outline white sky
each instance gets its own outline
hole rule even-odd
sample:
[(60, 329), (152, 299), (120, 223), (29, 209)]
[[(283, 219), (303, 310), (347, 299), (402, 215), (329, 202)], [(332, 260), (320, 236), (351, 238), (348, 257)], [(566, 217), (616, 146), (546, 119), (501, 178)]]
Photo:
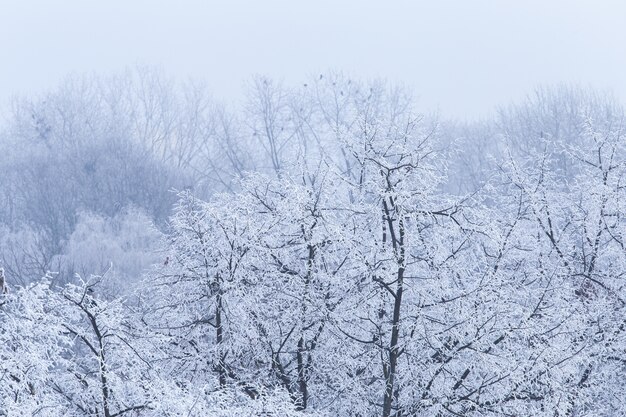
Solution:
[(363, 78), (379, 76), (404, 83), (414, 89), (423, 109), (442, 111), (442, 115), (470, 118), (488, 114), (495, 106), (523, 96), (539, 84), (574, 82), (614, 91), (622, 100), (626, 100), (626, 0), (380, 0), (220, 0), (99, 0), (0, 0), (0, 102), (5, 102), (12, 94), (37, 92), (54, 85), (69, 72), (97, 71), (107, 73), (137, 64), (158, 65), (171, 75), (181, 78), (190, 76), (204, 79), (218, 98), (239, 98), (242, 85), (251, 75), (261, 73), (290, 82), (300, 82), (308, 75), (336, 68)]

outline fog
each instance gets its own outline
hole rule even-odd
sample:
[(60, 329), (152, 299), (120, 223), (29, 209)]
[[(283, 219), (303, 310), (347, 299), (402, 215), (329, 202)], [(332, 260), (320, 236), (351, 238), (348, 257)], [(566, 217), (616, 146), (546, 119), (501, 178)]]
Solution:
[(626, 141), (624, 25), (625, 6), (606, 2), (407, 2), (161, 2), (24, 2), (0, 5), (0, 234), (0, 417), (498, 417), (505, 416), (586, 417), (626, 415)]
[(438, 110), (449, 117), (472, 118), (486, 116), (497, 106), (522, 97), (536, 86), (564, 82), (572, 82), (600, 89), (612, 89), (620, 97), (626, 97), (626, 82), (624, 78), (626, 33), (626, 4), (618, 0), (443, 1), (397, 0), (387, 2), (367, 0), (298, 2), (282, 0), (258, 1), (91, 1), (67, 0), (58, 2), (26, 0), (0, 3), (0, 49), (3, 55), (0, 70), (0, 100), (5, 102), (12, 94), (38, 91), (51, 87), (70, 72), (115, 71), (134, 64), (157, 65), (178, 78), (193, 77), (205, 80), (215, 96), (228, 99), (241, 96), (243, 84), (254, 74), (262, 74), (298, 83), (307, 75), (332, 69), (347, 71), (361, 77), (381, 77), (404, 83), (412, 89), (425, 109)]

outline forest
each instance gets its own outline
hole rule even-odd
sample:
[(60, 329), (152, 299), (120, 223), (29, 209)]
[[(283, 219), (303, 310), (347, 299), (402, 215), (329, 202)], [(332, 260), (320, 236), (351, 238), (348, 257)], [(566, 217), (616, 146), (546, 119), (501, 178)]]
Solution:
[(251, 77), (240, 101), (218, 102), (201, 81), (181, 81), (151, 67), (138, 67), (117, 73), (72, 75), (51, 90), (14, 98), (0, 126), (0, 416), (138, 417), (263, 416), (287, 417), (532, 416), (626, 416), (626, 128), (622, 103), (608, 92), (567, 84), (540, 87), (482, 120), (458, 122), (421, 108), (410, 90), (383, 80), (364, 81), (340, 72), (317, 73), (291, 85), (263, 76)]

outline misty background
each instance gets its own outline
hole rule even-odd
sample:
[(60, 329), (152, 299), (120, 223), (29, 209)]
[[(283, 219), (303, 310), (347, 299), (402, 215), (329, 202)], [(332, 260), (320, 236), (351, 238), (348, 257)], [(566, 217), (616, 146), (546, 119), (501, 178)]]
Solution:
[(190, 77), (204, 80), (216, 98), (231, 100), (242, 97), (242, 86), (252, 75), (261, 74), (293, 83), (302, 81), (307, 75), (337, 69), (365, 78), (381, 77), (404, 83), (413, 90), (421, 107), (430, 111), (440, 110), (445, 117), (472, 118), (487, 116), (496, 107), (521, 98), (537, 86), (564, 82), (580, 84), (602, 90), (610, 89), (623, 99), (626, 95), (626, 83), (624, 79), (626, 32), (626, 5), (619, 0), (441, 1), (360, 1), (356, 0), (301, 2), (283, 0), (257, 1), (132, 1), (114, 0), (105, 2), (70, 0), (58, 2), (25, 0), (21, 1), (3, 1), (0, 5), (0, 99), (4, 104), (13, 94), (38, 92), (55, 85), (69, 73), (118, 71), (136, 64), (157, 66), (179, 79)]

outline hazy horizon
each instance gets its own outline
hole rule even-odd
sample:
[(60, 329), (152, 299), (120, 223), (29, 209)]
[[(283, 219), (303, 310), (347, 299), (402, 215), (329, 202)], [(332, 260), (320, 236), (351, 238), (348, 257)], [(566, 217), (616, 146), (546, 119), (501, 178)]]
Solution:
[(112, 73), (137, 64), (155, 66), (177, 79), (201, 79), (218, 100), (232, 101), (241, 97), (242, 87), (254, 74), (268, 75), (292, 85), (304, 81), (307, 76), (332, 69), (342, 71), (359, 78), (383, 78), (406, 85), (414, 92), (421, 109), (440, 112), (444, 117), (470, 119), (488, 115), (497, 106), (519, 99), (541, 84), (573, 83), (614, 92), (623, 103), (626, 96), (626, 84), (624, 80), (626, 28), (620, 21), (626, 14), (626, 5), (616, 1), (569, 1), (505, 3), (483, 0), (469, 3), (458, 1), (424, 2), (397, 1), (388, 3), (346, 1), (339, 4), (326, 0), (308, 5), (277, 0), (263, 3), (236, 1), (226, 3), (190, 1), (171, 3), (166, 1), (129, 3), (116, 0), (104, 3), (69, 1), (58, 3), (30, 0), (0, 5), (0, 36), (4, 65), (0, 67), (0, 102), (5, 104), (12, 95), (38, 93), (54, 87), (69, 73)]

